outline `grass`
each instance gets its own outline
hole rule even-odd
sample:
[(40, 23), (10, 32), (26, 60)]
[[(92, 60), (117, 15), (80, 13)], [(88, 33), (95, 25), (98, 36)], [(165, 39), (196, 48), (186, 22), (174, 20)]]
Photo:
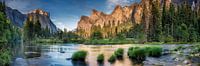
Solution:
[(128, 54), (129, 58), (137, 63), (142, 63), (146, 58), (145, 49), (144, 48), (132, 47), (130, 49), (129, 47)]
[(160, 47), (146, 47), (146, 52), (148, 56), (153, 57), (160, 57), (162, 54), (162, 48)]
[(82, 43), (87, 44), (132, 44), (136, 43), (132, 40), (127, 40), (129, 39), (125, 40), (113, 39), (98, 39), (100, 40), (94, 39), (90, 39), (88, 40), (84, 40), (86, 41)]
[(104, 60), (104, 55), (103, 54), (99, 54), (97, 57), (97, 61), (100, 63), (102, 63)]
[(34, 41), (32, 42), (39, 43), (63, 43), (63, 41), (58, 39), (37, 39)]
[[(138, 44), (136, 39), (131, 38), (121, 39), (116, 39), (112, 38), (114, 39), (89, 39), (82, 41), (84, 45), (85, 44)], [(144, 42), (146, 43), (142, 43), (145, 44), (195, 44), (191, 42)], [(140, 43), (139, 42), (139, 44), (140, 44)]]
[(152, 57), (160, 57), (162, 54), (162, 48), (160, 47), (130, 47), (128, 50), (128, 55), (131, 60), (137, 63), (141, 63), (145, 60), (147, 56)]
[(116, 61), (116, 57), (114, 53), (108, 60), (108, 62), (113, 63)]
[(118, 48), (114, 53), (117, 59), (123, 59), (124, 51), (124, 49), (122, 48)]
[(124, 51), (124, 49), (122, 48), (118, 48), (111, 56), (108, 60), (108, 62), (113, 63), (117, 60), (115, 59), (119, 59), (119, 60), (123, 59)]
[(164, 44), (164, 42), (145, 42), (147, 43), (143, 43), (146, 44)]
[(87, 55), (87, 51), (84, 51), (83, 50), (75, 52), (72, 56), (72, 60), (75, 61), (85, 61), (85, 59)]
[(184, 47), (183, 46), (179, 46), (175, 48), (174, 51), (178, 51), (184, 49)]

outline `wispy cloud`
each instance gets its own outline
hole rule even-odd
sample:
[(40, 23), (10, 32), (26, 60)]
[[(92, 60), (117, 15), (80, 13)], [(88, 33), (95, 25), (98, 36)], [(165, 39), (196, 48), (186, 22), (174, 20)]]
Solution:
[(63, 17), (58, 18), (54, 17), (56, 18), (51, 18), (51, 19), (58, 28), (62, 30), (67, 29), (68, 30), (72, 30), (76, 29), (77, 25), (76, 23), (77, 23), (79, 18), (75, 16), (71, 16), (70, 18), (61, 18)]
[(40, 0), (4, 0), (6, 1), (6, 5), (14, 9), (16, 9), (23, 13), (25, 13), (29, 12), (32, 8), (37, 7), (39, 7), (39, 5), (36, 6), (36, 3), (40, 3)]
[(59, 29), (60, 28), (61, 30), (68, 29), (70, 28), (68, 27), (67, 26), (67, 25), (62, 22), (55, 22), (55, 23)]
[(107, 6), (110, 10), (111, 7), (111, 9), (117, 5), (125, 6), (128, 5), (132, 4), (135, 0), (107, 0)]

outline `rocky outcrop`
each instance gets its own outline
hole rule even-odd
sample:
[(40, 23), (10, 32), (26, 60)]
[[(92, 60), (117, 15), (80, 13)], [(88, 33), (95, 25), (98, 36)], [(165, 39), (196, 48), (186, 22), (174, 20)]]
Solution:
[(5, 11), (8, 19), (15, 25), (22, 28), (25, 20), (27, 18), (25, 14), (23, 14), (17, 10), (15, 9), (9, 8), (11, 7), (6, 7), (6, 11)]
[(35, 10), (34, 10), (28, 13), (27, 16), (27, 20), (32, 21), (30, 22), (35, 22), (39, 21), (41, 25), (41, 27), (45, 29), (48, 28), (52, 34), (53, 33), (54, 33), (58, 31), (58, 28), (56, 26), (51, 20), (49, 16), (50, 16), (48, 12), (46, 12), (41, 9), (37, 9)]
[[(174, 4), (179, 5), (179, 4), (184, 2), (184, 0), (149, 0), (141, 0), (141, 2), (139, 3), (135, 3), (129, 6), (121, 7), (123, 6), (117, 5), (111, 14), (106, 14), (102, 12), (96, 11), (98, 10), (93, 10), (91, 15), (89, 16), (82, 16), (79, 22), (78, 23), (78, 27), (77, 27), (79, 35), (85, 38), (89, 38), (92, 34), (93, 32), (98, 31), (102, 33), (103, 35), (103, 37), (115, 36), (118, 33), (128, 30), (132, 27), (134, 28), (134, 25), (139, 24), (144, 24), (144, 33), (148, 33), (150, 29), (152, 26), (152, 12), (151, 14), (152, 7), (151, 7), (153, 2), (154, 3), (159, 4), (160, 12), (162, 12), (162, 8), (164, 5), (165, 3), (166, 8), (169, 9), (171, 4)], [(189, 2), (189, 3), (193, 3), (194, 2), (198, 4), (199, 1), (195, 0), (185, 0)]]
[[(78, 34), (86, 38), (90, 37), (92, 34), (94, 32), (98, 30), (103, 34), (103, 37), (107, 37), (111, 35), (113, 35), (113, 36), (122, 31), (126, 29), (128, 30), (131, 26), (129, 28), (128, 26), (126, 27), (121, 26), (119, 29), (119, 25), (126, 24), (127, 24), (131, 25), (131, 21), (130, 21), (132, 18), (132, 13), (134, 9), (137, 4), (132, 4), (134, 5), (122, 7), (119, 5), (116, 6), (116, 7), (111, 14), (106, 14), (102, 12), (96, 11), (98, 10), (93, 10), (91, 15), (89, 16), (82, 16), (79, 22), (78, 23)], [(140, 13), (139, 11), (135, 11), (135, 12)], [(139, 15), (138, 13), (137, 15)], [(139, 22), (139, 19), (138, 20)]]
[(27, 14), (22, 14), (22, 13), (15, 9), (9, 8), (11, 7), (6, 7), (6, 14), (8, 19), (15, 25), (21, 28), (23, 28), (24, 25), (27, 19), (33, 22), (37, 22), (35, 21), (39, 20), (41, 24), (41, 27), (45, 29), (46, 27), (53, 33), (58, 31), (58, 28), (56, 26), (51, 20), (49, 16), (50, 16), (49, 13), (46, 12), (40, 9), (37, 9), (32, 11)]

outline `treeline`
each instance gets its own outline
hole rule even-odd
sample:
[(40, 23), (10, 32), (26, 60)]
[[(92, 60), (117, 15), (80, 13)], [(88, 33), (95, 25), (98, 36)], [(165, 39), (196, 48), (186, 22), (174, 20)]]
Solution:
[[(167, 8), (166, 2), (165, 0), (163, 5), (164, 6), (160, 5), (159, 0), (154, 0), (156, 1), (150, 1), (151, 6), (151, 17), (149, 21), (150, 21), (148, 27), (145, 25), (147, 25), (144, 20), (143, 24), (138, 25), (134, 25), (137, 27), (134, 27), (131, 31), (127, 33), (127, 37), (141, 39), (145, 38), (144, 43), (145, 41), (150, 42), (196, 42), (200, 41), (200, 13), (199, 6), (196, 5), (194, 1), (193, 4), (192, 4), (187, 1), (180, 2), (182, 3), (180, 4), (175, 4), (171, 3), (169, 8)], [(149, 29), (144, 29), (147, 27)], [(145, 14), (142, 15), (145, 16)], [(145, 19), (144, 17), (143, 19)]]
[(20, 28), (17, 27), (13, 25), (9, 19), (7, 19), (5, 11), (5, 7), (6, 7), (4, 3), (0, 3), (0, 42), (6, 43), (9, 42), (13, 42), (17, 41), (21, 39), (20, 37), (21, 33), (20, 32)]
[(39, 20), (38, 20), (35, 22), (32, 21), (27, 18), (27, 19), (24, 26), (23, 31), (24, 29), (24, 39), (29, 40), (29, 41), (34, 40), (40, 38), (49, 38), (53, 36), (53, 33), (51, 33), (49, 28), (48, 27), (44, 28), (41, 27), (41, 24)]
[(21, 37), (20, 28), (17, 27), (12, 24), (9, 19), (7, 19), (5, 11), (6, 6), (4, 2), (0, 2), (0, 66), (8, 66), (10, 65), (12, 53), (11, 52), (11, 46), (13, 42), (17, 42), (20, 41)]
[(63, 30), (59, 30), (56, 32), (51, 32), (51, 31), (47, 25), (46, 28), (42, 28), (41, 25), (40, 21), (38, 19), (36, 22), (30, 21), (32, 20), (27, 19), (23, 28), (24, 32), (24, 38), (25, 42), (28, 41), (32, 41), (30, 42), (35, 41), (41, 43), (47, 43), (45, 42), (49, 43), (64, 42), (74, 42), (78, 41), (78, 35), (74, 34), (76, 33), (72, 31), (67, 31), (65, 28), (63, 32)]

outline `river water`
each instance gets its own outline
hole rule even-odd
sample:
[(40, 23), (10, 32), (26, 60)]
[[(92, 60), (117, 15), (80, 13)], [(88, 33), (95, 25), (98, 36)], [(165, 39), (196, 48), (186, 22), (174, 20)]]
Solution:
[[(147, 57), (143, 64), (133, 64), (133, 63), (128, 57), (126, 53), (127, 53), (129, 47), (140, 46), (138, 47), (153, 46), (159, 46), (163, 47), (164, 52), (165, 51), (173, 49), (180, 45), (176, 44), (153, 45), (135, 44), (131, 44), (113, 45), (93, 45), (75, 44), (20, 44), (13, 49), (14, 57), (12, 62), (12, 66), (156, 66), (179, 66), (184, 66), (188, 64), (188, 66), (199, 66), (199, 64), (200, 62), (198, 58), (195, 62), (191, 63), (185, 63), (186, 57), (185, 55), (173, 54), (167, 54), (160, 57), (159, 58)], [(117, 48), (123, 48), (125, 49), (124, 58), (123, 60), (117, 60), (115, 63), (111, 64), (107, 61), (108, 59), (113, 53)], [(71, 57), (74, 52), (78, 51), (79, 50), (86, 50), (88, 53), (87, 57), (85, 62), (72, 62)], [(102, 64), (97, 63), (96, 58), (97, 60), (97, 56), (103, 53), (105, 57), (104, 63)], [(190, 46), (192, 45), (186, 44), (181, 44), (182, 47), (183, 46)]]

